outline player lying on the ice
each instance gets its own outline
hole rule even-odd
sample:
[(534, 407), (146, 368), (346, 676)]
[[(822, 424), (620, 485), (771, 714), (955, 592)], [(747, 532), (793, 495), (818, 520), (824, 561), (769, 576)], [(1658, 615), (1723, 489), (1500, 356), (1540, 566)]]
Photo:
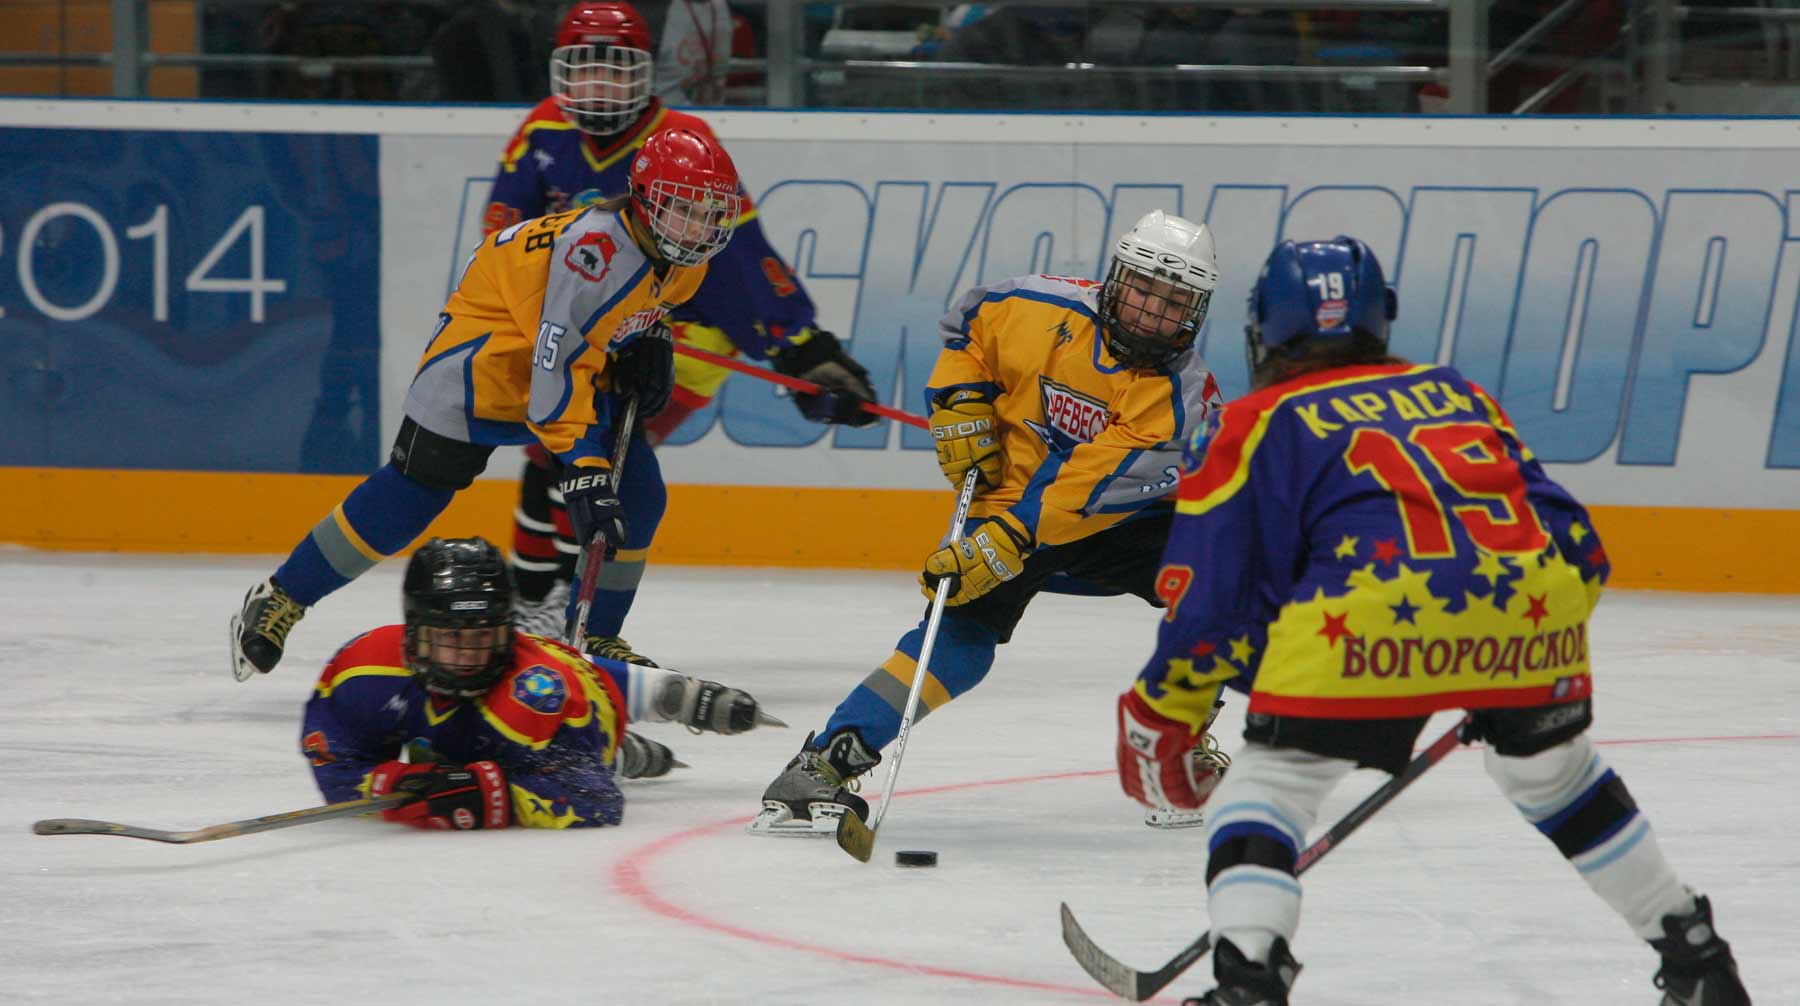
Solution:
[(675, 721), (697, 732), (739, 733), (773, 721), (742, 691), (663, 670), (603, 659), (589, 660), (558, 641), (514, 631), (511, 622), (514, 591), (504, 557), (489, 542), (474, 538), (430, 541), (412, 556), (403, 579), (404, 623), (373, 629), (348, 642), (327, 664), (306, 707), (301, 746), (328, 803), (409, 790), (423, 799), (382, 813), (388, 819), (426, 828), (587, 827), (620, 823), (624, 799), (615, 778), (659, 776), (680, 765), (667, 747), (627, 731), (628, 720)]
[[(1196, 807), (1210, 796), (1206, 879), (1218, 987), (1193, 1003), (1203, 1006), (1283, 1006), (1300, 967), (1289, 951), (1302, 908), (1295, 864), (1322, 805), (1339, 780), (1359, 766), (1399, 773), (1429, 715), (1444, 709), (1469, 709), (1488, 773), (1508, 800), (1565, 856), (1589, 887), (1662, 957), (1655, 981), (1665, 1006), (1746, 1006), (1729, 946), (1712, 928), (1710, 904), (1678, 879), (1624, 783), (1588, 739), (1592, 713), (1587, 621), (1611, 567), (1587, 512), (1536, 460), (1496, 400), (1450, 367), (1414, 364), (1387, 355), (1389, 324), (1398, 306), (1373, 252), (1359, 239), (1339, 237), (1329, 241), (1281, 243), (1270, 255), (1251, 294), (1247, 335), (1252, 391), (1211, 416), (1191, 448), (1160, 577), (1169, 611), (1159, 628), (1156, 652), (1119, 705), (1118, 761), (1124, 789), (1141, 800)], [(1250, 692), (1244, 746), (1221, 781), (1193, 779), (1187, 753), (1225, 683)]]

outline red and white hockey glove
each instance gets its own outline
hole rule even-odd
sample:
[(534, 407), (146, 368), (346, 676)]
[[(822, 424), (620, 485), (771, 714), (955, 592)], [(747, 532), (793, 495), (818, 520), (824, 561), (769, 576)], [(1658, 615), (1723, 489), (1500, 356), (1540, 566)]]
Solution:
[(463, 830), (506, 827), (510, 822), (510, 797), (504, 774), (494, 761), (481, 761), (462, 766), (439, 763), (408, 763), (390, 760), (377, 766), (370, 776), (370, 795), (380, 796), (395, 792), (410, 792), (421, 796), (417, 801), (382, 811), (383, 819), (420, 828), (442, 830)]
[(1156, 712), (1133, 690), (1121, 695), (1118, 705), (1117, 765), (1121, 784), (1126, 793), (1150, 809), (1199, 810), (1223, 779), (1222, 758), (1195, 755), (1206, 751), (1204, 730), (1196, 737), (1190, 726)]

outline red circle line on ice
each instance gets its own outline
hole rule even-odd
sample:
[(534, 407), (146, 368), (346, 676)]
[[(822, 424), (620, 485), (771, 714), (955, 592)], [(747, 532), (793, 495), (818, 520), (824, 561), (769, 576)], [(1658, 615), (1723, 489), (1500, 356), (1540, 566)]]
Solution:
[[(652, 912), (683, 924), (754, 943), (890, 970), (1012, 988), (1036, 990), (1113, 1001), (1111, 993), (1091, 985), (1068, 985), (965, 970), (844, 950), (766, 932), (711, 917), (673, 902), (653, 887), (647, 878), (648, 868), (662, 856), (700, 838), (742, 827), (748, 819), (740, 815), (671, 833), (629, 850), (613, 867), (613, 886), (631, 900)], [(983, 780), (910, 790), (894, 794), (899, 799), (966, 790), (1110, 776), (1113, 768)], [(1692, 743), (1727, 743), (1800, 740), (1800, 733), (1595, 740), (1596, 746), (1633, 746)], [(744, 841), (774, 841), (744, 837)], [(820, 853), (831, 854), (827, 847)]]

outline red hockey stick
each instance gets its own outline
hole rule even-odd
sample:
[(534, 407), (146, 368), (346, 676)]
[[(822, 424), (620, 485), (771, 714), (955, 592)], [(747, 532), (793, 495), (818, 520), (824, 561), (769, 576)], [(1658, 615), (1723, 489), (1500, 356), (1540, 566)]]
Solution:
[[(677, 353), (720, 366), (803, 393), (817, 394), (826, 389), (816, 383), (793, 377), (731, 357), (690, 346), (677, 341), (674, 346)], [(860, 407), (866, 412), (922, 429), (929, 429), (929, 424), (924, 418), (898, 409), (872, 402), (863, 402)]]

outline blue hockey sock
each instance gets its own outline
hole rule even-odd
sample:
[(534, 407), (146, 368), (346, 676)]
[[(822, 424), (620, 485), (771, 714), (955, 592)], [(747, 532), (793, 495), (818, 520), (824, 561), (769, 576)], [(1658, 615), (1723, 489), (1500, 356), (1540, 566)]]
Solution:
[(448, 505), (455, 493), (450, 490), (430, 488), (408, 478), (390, 462), (363, 481), (301, 541), (274, 574), (275, 581), (297, 602), (310, 606), (415, 540)]
[[(821, 746), (840, 729), (856, 729), (870, 751), (879, 751), (897, 736), (900, 722), (915, 674), (924, 634), (923, 621), (899, 640), (894, 653), (842, 701), (815, 742)], [(992, 629), (970, 620), (947, 613), (941, 622), (928, 673), (922, 688), (915, 722), (979, 684), (991, 668), (999, 639)]]

